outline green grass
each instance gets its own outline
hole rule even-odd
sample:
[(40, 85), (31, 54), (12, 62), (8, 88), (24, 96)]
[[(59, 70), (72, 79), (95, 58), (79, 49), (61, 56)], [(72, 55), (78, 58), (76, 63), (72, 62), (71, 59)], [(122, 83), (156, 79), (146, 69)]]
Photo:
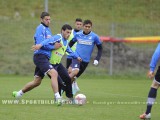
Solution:
[[(23, 85), (32, 80), (32, 77), (22, 76), (1, 76), (0, 85), (0, 106), (1, 110), (0, 115), (0, 119), (7, 120), (11, 119), (14, 120), (26, 120), (30, 119), (35, 120), (49, 120), (53, 119), (64, 120), (83, 120), (81, 119), (88, 120), (106, 120), (104, 119), (111, 120), (139, 120), (138, 116), (145, 111), (146, 105), (145, 106), (146, 99), (149, 89), (151, 82), (143, 77), (131, 77), (123, 76), (125, 77), (115, 76), (112, 77), (108, 76), (101, 76), (103, 77), (97, 76), (98, 77), (92, 76), (85, 76), (81, 77), (78, 81), (81, 92), (87, 96), (87, 102), (84, 106), (70, 105), (64, 105), (60, 107), (53, 104), (12, 104), (2, 104), (2, 100), (13, 100), (11, 95), (12, 91), (22, 89)], [(45, 78), (42, 83), (39, 87), (25, 94), (21, 100), (53, 100), (53, 94), (50, 85), (50, 80), (47, 78)], [(158, 119), (160, 115), (155, 111), (159, 111), (159, 105), (155, 105), (154, 104), (152, 112), (152, 119)], [(159, 95), (157, 99), (157, 104), (160, 104), (158, 103)]]
[[(76, 0), (67, 0), (69, 1), (63, 0), (48, 0), (49, 6), (49, 11), (53, 17), (54, 22), (55, 21), (70, 22), (72, 23), (73, 19), (73, 17), (81, 17), (84, 19), (91, 19), (96, 23), (105, 23), (103, 24), (110, 22), (120, 22), (124, 23), (128, 22), (128, 23), (132, 22), (137, 23), (151, 22), (158, 23), (159, 19), (159, 13), (160, 7), (157, 5), (160, 3), (159, 0), (153, 0), (155, 1), (149, 0), (129, 0), (131, 1), (125, 0), (98, 0), (100, 1), (94, 0), (80, 0), (82, 1)], [(11, 19), (14, 18), (15, 12), (19, 12), (22, 19), (23, 18), (31, 19), (31, 14), (34, 14), (34, 17), (39, 17), (39, 15), (44, 9), (44, 0), (25, 0), (21, 1), (17, 0), (1, 0), (0, 5), (0, 11), (1, 17), (5, 16)]]

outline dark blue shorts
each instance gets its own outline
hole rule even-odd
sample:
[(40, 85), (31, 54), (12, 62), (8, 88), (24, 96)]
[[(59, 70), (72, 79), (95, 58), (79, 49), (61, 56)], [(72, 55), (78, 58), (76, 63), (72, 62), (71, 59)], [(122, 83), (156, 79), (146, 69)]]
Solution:
[(71, 65), (72, 69), (78, 68), (79, 69), (79, 73), (75, 76), (78, 77), (84, 72), (87, 67), (89, 63), (90, 62), (83, 62), (85, 61), (80, 62), (76, 59), (72, 59), (72, 64)]
[(71, 65), (72, 69), (79, 68), (80, 70), (80, 62), (76, 59), (72, 59), (72, 64)]
[(159, 83), (160, 85), (160, 66), (159, 66), (155, 75), (155, 81)]
[(68, 58), (66, 60), (66, 68), (68, 69), (70, 66), (72, 62), (72, 59)]
[(46, 75), (48, 71), (54, 68), (53, 67), (52, 65), (51, 65), (47, 56), (42, 54), (38, 54), (34, 55), (33, 59), (34, 63), (36, 66), (34, 75), (37, 76), (41, 77), (43, 80), (43, 78), (45, 75), (45, 73)]

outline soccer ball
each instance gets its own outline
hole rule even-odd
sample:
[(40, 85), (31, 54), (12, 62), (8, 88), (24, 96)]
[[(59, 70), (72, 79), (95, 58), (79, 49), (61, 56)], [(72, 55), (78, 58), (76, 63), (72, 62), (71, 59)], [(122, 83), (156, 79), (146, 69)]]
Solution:
[(75, 97), (75, 103), (78, 105), (84, 105), (86, 102), (86, 96), (83, 94), (77, 94)]

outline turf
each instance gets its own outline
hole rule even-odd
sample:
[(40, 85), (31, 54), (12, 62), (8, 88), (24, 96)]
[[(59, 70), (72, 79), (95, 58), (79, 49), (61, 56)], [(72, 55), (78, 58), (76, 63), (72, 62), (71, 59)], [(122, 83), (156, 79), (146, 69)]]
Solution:
[[(91, 120), (105, 120), (103, 119), (112, 120), (134, 120), (139, 119), (138, 116), (145, 111), (146, 105), (146, 99), (151, 82), (151, 81), (144, 78), (140, 78), (118, 77), (119, 76), (113, 77), (92, 77), (84, 76), (78, 80), (79, 85), (81, 92), (87, 96), (87, 104), (82, 106), (74, 105), (69, 105), (63, 104), (65, 105), (59, 107), (54, 104), (50, 104), (53, 99), (53, 94), (50, 85), (50, 80), (47, 78), (45, 78), (40, 86), (30, 92), (26, 93), (20, 101), (23, 103), (19, 104), (14, 104), (4, 103), (5, 100), (14, 100), (11, 95), (12, 91), (22, 89), (23, 85), (32, 80), (32, 77), (24, 76), (1, 76), (0, 85), (0, 109), (1, 107), (0, 114), (0, 119), (7, 120), (11, 119), (14, 120), (26, 120), (30, 119), (35, 120), (35, 119), (44, 120), (56, 119), (61, 120)], [(153, 107), (152, 114), (152, 119), (158, 119), (160, 115), (156, 112), (159, 108), (159, 98), (158, 96), (156, 103)], [(48, 100), (49, 102), (38, 104), (34, 104), (30, 102), (25, 101), (34, 101), (34, 100), (38, 101), (39, 100)]]

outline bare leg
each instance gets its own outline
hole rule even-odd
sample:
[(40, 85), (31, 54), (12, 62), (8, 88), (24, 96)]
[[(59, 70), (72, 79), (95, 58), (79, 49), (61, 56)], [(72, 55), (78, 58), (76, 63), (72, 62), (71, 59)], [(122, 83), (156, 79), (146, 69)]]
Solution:
[(23, 89), (22, 88), (23, 93), (27, 92), (40, 85), (42, 80), (41, 77), (34, 77), (36, 78), (32, 81), (26, 84)]
[(55, 93), (57, 93), (59, 91), (58, 88), (58, 82), (57, 77), (58, 79), (58, 74), (56, 70), (52, 69), (46, 74), (49, 74), (51, 78), (51, 85), (54, 92)]
[(74, 80), (74, 77), (78, 74), (79, 70), (80, 69), (72, 69), (72, 71), (69, 75), (73, 83)]
[(68, 73), (69, 75), (72, 71), (72, 67), (69, 67), (68, 69)]
[(28, 83), (24, 86), (22, 90), (20, 90), (17, 92), (18, 91), (13, 91), (12, 95), (18, 99), (21, 98), (24, 93), (27, 92), (40, 85), (42, 80), (41, 77), (35, 77), (34, 80)]

